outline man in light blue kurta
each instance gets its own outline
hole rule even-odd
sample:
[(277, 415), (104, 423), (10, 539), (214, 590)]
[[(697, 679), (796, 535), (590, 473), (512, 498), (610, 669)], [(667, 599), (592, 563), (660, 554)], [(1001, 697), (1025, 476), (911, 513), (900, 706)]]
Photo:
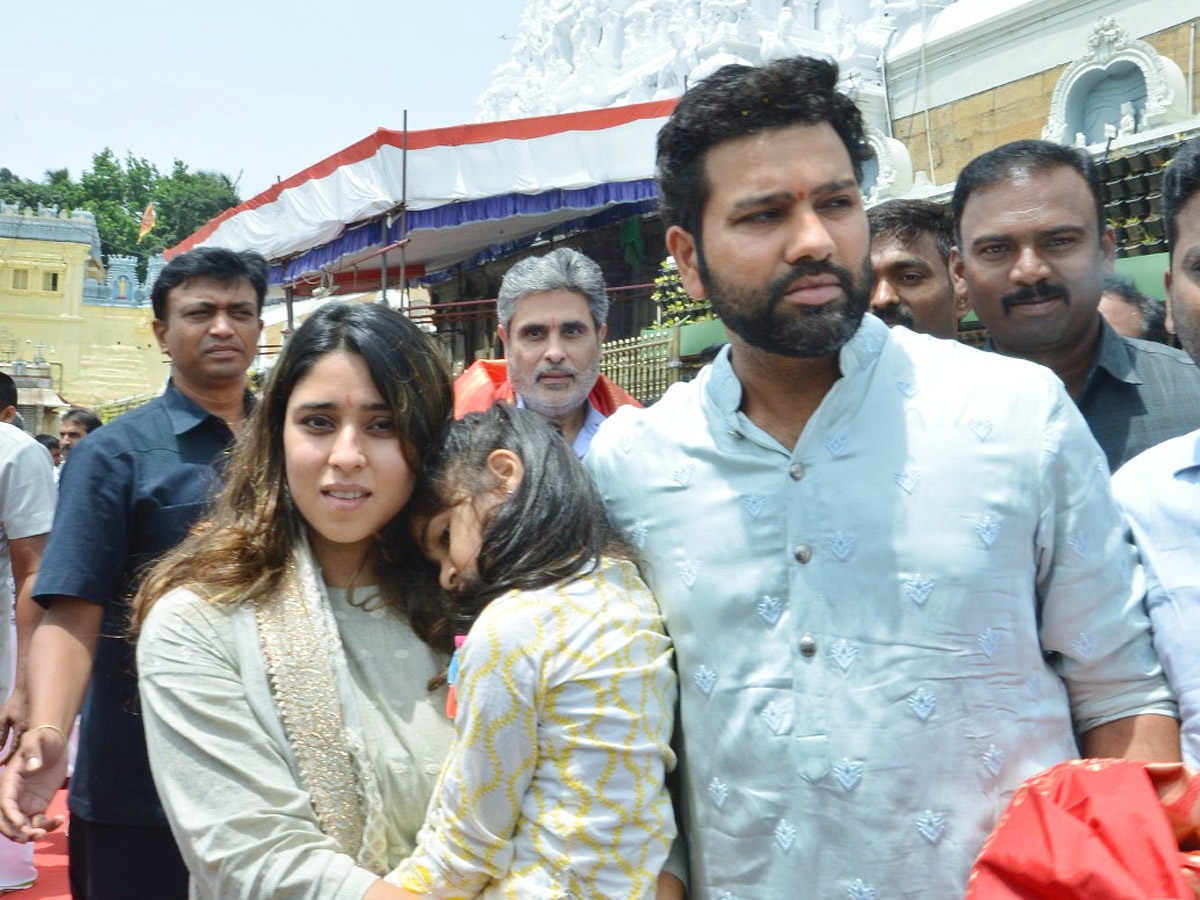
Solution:
[(693, 383), (675, 386), (648, 410), (621, 410), (603, 425), (586, 460), (615, 521), (638, 546), (676, 648), (681, 690), (680, 748), (682, 823), (690, 854), (690, 897), (702, 900), (961, 898), (970, 864), (1020, 781), (1078, 753), (1170, 759), (1179, 755), (1174, 705), (1152, 647), (1141, 599), (1131, 594), (1132, 551), (1124, 544), (1102, 453), (1055, 376), (1039, 366), (984, 354), (863, 317), (869, 297), (868, 238), (859, 185), (866, 152), (858, 110), (836, 90), (836, 66), (799, 58), (756, 69), (729, 66), (687, 93), (659, 137), (659, 166), (670, 248), (690, 294), (709, 297), (731, 333), (731, 345)]
[[(1147, 603), (1154, 630), (1154, 642), (1181, 708), (1184, 760), (1193, 766), (1200, 765), (1200, 534), (1200, 430), (1155, 445), (1128, 462), (1113, 476), (1113, 488), (1138, 546), (1147, 579)], [(1200, 140), (1192, 140), (1177, 153), (1163, 180), (1163, 217), (1167, 227), (1170, 266), (1166, 277), (1168, 321), (1192, 359), (1200, 361)]]

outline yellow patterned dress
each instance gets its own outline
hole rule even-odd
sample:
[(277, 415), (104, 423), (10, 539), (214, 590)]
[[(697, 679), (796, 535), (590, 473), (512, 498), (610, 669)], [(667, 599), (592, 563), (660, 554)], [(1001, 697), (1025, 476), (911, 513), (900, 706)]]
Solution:
[(415, 853), (388, 876), (388, 881), (435, 898), (507, 898), (525, 900), (637, 900), (651, 897), (676, 832), (664, 777), (676, 761), (669, 745), (677, 687), (670, 646), (656, 603), (631, 563), (604, 559), (594, 572), (575, 580), (535, 591), (509, 593), (493, 601), (478, 618), (461, 650), (455, 740), (439, 780)]

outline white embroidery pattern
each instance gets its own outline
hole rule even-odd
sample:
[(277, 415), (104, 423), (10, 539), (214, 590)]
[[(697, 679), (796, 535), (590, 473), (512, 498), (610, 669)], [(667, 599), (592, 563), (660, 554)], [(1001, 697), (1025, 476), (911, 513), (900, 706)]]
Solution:
[(920, 687), (908, 697), (907, 703), (920, 720), (924, 722), (928, 720), (935, 710), (937, 702), (935, 696), (924, 687)]
[(639, 549), (644, 549), (646, 540), (648, 535), (648, 529), (644, 524), (638, 523), (631, 527), (629, 531), (630, 538)]
[(903, 489), (907, 494), (911, 495), (914, 491), (921, 477), (919, 472), (915, 471), (902, 471), (894, 474), (893, 479), (897, 485)]
[(673, 480), (682, 487), (687, 487), (691, 479), (693, 468), (693, 464), (689, 463), (675, 469), (672, 473)]
[(980, 441), (986, 440), (992, 432), (994, 425), (989, 419), (974, 418), (967, 421), (969, 428), (977, 437)]
[(728, 785), (722, 781), (715, 775), (708, 785), (708, 791), (713, 801), (718, 808), (722, 808), (727, 798), (729, 791)]
[(1068, 539), (1068, 543), (1072, 550), (1081, 558), (1086, 558), (1089, 547), (1089, 537), (1086, 531), (1079, 530)]
[(919, 607), (924, 606), (932, 591), (934, 585), (932, 580), (919, 576), (904, 581), (905, 592), (908, 598)]
[(850, 792), (860, 783), (863, 772), (863, 764), (844, 758), (840, 763), (836, 764), (832, 770), (836, 779), (845, 792)]
[(931, 844), (937, 844), (945, 832), (946, 824), (945, 816), (927, 809), (916, 821), (916, 826), (921, 835), (927, 839)]
[(911, 399), (917, 392), (917, 387), (915, 383), (909, 380), (902, 379), (896, 381), (896, 385), (899, 391), (906, 397)]
[(844, 562), (850, 554), (855, 544), (855, 537), (839, 532), (827, 539), (827, 545), (838, 560)]
[(848, 449), (849, 441), (847, 436), (843, 433), (829, 433), (823, 438), (822, 443), (828, 452), (834, 457), (839, 458), (845, 455)]
[(989, 660), (993, 658), (997, 643), (997, 633), (993, 628), (989, 627), (978, 634), (977, 639), (978, 644), (982, 652)]
[(781, 849), (785, 852), (789, 851), (793, 845), (797, 834), (796, 829), (792, 824), (785, 819), (780, 819), (774, 828), (773, 835), (776, 842)]
[(786, 718), (786, 714), (783, 708), (774, 701), (770, 701), (760, 713), (761, 717), (774, 734), (779, 735), (783, 732)]
[(624, 453), (629, 454), (633, 448), (635, 439), (633, 432), (625, 432), (619, 437), (618, 442), (619, 447)]
[(876, 893), (874, 888), (865, 884), (861, 879), (857, 879), (848, 886), (847, 892), (850, 900), (875, 900)]
[(772, 626), (776, 625), (780, 618), (783, 610), (783, 602), (781, 598), (769, 596), (764, 596), (758, 602), (756, 606), (756, 611), (758, 615), (767, 625)]
[(1096, 642), (1089, 634), (1082, 632), (1070, 641), (1070, 648), (1080, 657), (1085, 660), (1090, 659), (1096, 648)]
[(698, 577), (700, 570), (699, 564), (692, 560), (688, 560), (679, 567), (679, 574), (686, 587), (690, 590), (694, 585)]
[(830, 646), (829, 654), (843, 672), (848, 672), (853, 665), (859, 652), (859, 648), (844, 639), (840, 639)]
[(753, 517), (759, 516), (765, 504), (765, 498), (760, 495), (753, 494), (742, 496), (741, 501), (747, 512)]
[(985, 547), (991, 548), (995, 542), (1000, 528), (1000, 522), (988, 514), (975, 526), (978, 535)]
[(990, 744), (986, 751), (982, 754), (982, 760), (985, 766), (993, 776), (998, 775), (1003, 765), (1006, 756), (1005, 751), (998, 747), (994, 744)]
[(693, 681), (705, 695), (711, 694), (717, 680), (717, 673), (705, 665), (701, 665), (693, 674)]

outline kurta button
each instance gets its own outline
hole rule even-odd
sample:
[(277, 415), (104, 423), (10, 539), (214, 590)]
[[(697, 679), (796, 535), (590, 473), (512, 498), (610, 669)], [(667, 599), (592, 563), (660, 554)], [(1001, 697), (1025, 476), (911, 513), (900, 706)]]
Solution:
[(810, 635), (805, 634), (799, 641), (799, 649), (801, 654), (805, 657), (811, 657), (815, 655), (817, 650), (817, 645), (815, 639)]
[(797, 462), (792, 464), (789, 468), (789, 475), (793, 480), (798, 481), (804, 477), (805, 473), (805, 467), (801, 464)]
[(806, 544), (797, 544), (794, 550), (794, 555), (797, 561), (803, 564), (809, 562), (812, 556), (812, 551), (810, 546)]

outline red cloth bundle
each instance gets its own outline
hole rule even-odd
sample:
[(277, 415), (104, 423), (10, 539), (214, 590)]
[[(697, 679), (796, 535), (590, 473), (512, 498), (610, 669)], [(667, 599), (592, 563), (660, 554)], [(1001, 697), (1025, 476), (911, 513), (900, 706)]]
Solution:
[(1134, 761), (1085, 759), (1064, 762), (1026, 781), (1019, 789), (980, 853), (970, 876), (966, 900), (1130, 900), (1137, 898), (1197, 900), (1200, 890), (1200, 776), (1183, 764), (1145, 764)]

